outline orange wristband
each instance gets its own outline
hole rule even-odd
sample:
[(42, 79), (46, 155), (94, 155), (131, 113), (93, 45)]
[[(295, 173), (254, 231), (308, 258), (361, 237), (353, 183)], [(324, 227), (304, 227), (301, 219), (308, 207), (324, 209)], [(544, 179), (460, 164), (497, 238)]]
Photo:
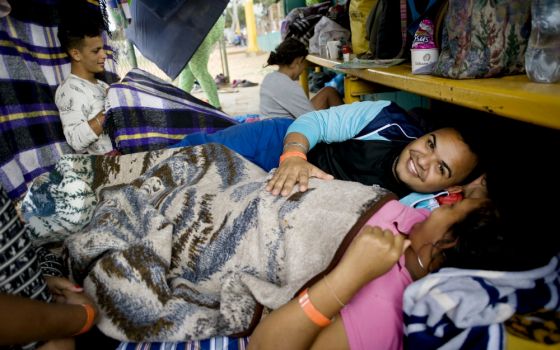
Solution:
[(82, 334), (88, 331), (92, 328), (93, 325), (95, 320), (96, 312), (92, 305), (88, 304), (81, 304), (81, 306), (85, 308), (86, 314), (86, 321), (85, 323), (80, 330), (75, 334), (73, 335), (76, 336)]
[(306, 315), (313, 323), (322, 328), (328, 326), (332, 321), (329, 319), (319, 311), (314, 306), (309, 298), (308, 289), (305, 289), (299, 296), (299, 304), (302, 309)]
[(284, 153), (283, 153), (280, 158), (280, 163), (282, 163), (286, 158), (295, 156), (298, 157), (305, 159), (303, 160), (307, 160), (307, 159), (306, 155), (302, 152), (294, 151), (289, 151)]

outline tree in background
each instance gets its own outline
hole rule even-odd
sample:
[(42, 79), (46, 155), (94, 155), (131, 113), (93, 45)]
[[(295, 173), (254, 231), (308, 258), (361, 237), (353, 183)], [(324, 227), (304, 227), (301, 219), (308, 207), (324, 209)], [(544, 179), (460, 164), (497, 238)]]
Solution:
[[(241, 28), (246, 26), (245, 15), (243, 4), (243, 0), (231, 0), (226, 9), (226, 27), (230, 27), (233, 32), (238, 34), (241, 32)], [(266, 15), (266, 9), (271, 5), (280, 2), (280, 0), (254, 0), (254, 5), (260, 4), (259, 9), (261, 6), (264, 11), (263, 15)], [(255, 15), (259, 18), (259, 11), (256, 11)]]

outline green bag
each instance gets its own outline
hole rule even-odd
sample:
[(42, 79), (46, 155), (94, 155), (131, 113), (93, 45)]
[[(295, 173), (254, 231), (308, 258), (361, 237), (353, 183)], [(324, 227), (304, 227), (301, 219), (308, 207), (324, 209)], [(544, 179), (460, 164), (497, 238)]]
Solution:
[(349, 11), (351, 34), (352, 51), (357, 55), (367, 52), (369, 48), (369, 41), (367, 38), (368, 34), (366, 24), (368, 16), (371, 11), (377, 4), (379, 0), (352, 0), (350, 2)]

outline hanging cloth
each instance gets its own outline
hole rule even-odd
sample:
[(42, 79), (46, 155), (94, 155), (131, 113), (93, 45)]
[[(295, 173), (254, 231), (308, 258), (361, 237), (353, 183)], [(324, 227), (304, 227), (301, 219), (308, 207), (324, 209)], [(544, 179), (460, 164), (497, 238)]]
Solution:
[(181, 1), (177, 0), (156, 1), (150, 0), (137, 0), (132, 2), (131, 7), (132, 21), (126, 29), (126, 35), (134, 44), (144, 56), (154, 63), (172, 79), (176, 78), (202, 42), (229, 2), (228, 0), (216, 0), (212, 1), (200, 0)]

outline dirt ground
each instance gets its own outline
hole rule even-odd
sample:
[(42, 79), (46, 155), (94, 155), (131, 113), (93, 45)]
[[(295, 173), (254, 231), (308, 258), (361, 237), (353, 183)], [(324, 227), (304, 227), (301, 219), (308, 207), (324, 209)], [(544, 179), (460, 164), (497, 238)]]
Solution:
[[(248, 54), (245, 47), (227, 47), (227, 60), (229, 69), (230, 83), (236, 80), (246, 80), (260, 84), (252, 87), (239, 87), (233, 88), (229, 85), (221, 86), (218, 91), (221, 105), (223, 110), (228, 114), (233, 116), (259, 112), (259, 91), (262, 80), (266, 74), (274, 70), (275, 67), (264, 67), (270, 53), (266, 52), (255, 54)], [(223, 72), (219, 48), (216, 47), (210, 58), (208, 66), (210, 74), (214, 77)], [(193, 92), (192, 94), (201, 99), (205, 99), (206, 95), (202, 92)]]
[[(262, 80), (266, 74), (276, 69), (276, 67), (263, 67), (268, 59), (269, 53), (265, 52), (254, 54), (248, 54), (246, 47), (232, 46), (226, 47), (227, 59), (229, 69), (230, 83), (236, 80), (246, 80), (260, 84), (254, 87), (239, 87), (233, 88), (229, 85), (221, 86), (218, 91), (221, 105), (223, 110), (230, 115), (234, 116), (255, 113), (259, 113), (259, 91)], [(208, 67), (209, 73), (214, 77), (220, 73), (224, 74), (220, 55), (219, 46), (217, 45), (210, 57)], [(143, 57), (137, 52), (138, 63), (140, 68), (144, 69), (161, 78), (168, 81), (170, 80), (158, 67)], [(194, 90), (190, 93), (196, 97), (203, 100), (207, 100), (206, 94), (200, 90)], [(121, 75), (131, 68), (123, 65)]]

